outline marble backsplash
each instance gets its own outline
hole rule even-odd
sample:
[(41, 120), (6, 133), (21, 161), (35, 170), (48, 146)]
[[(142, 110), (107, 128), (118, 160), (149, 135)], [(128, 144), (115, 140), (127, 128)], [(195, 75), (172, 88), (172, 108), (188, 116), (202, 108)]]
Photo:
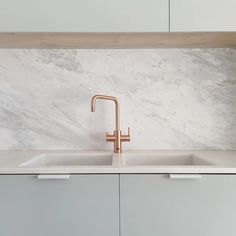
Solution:
[(96, 112), (91, 114), (90, 107), (90, 99), (95, 94), (107, 94), (119, 97), (121, 105), (121, 129), (127, 133), (127, 127), (131, 126), (131, 143), (125, 144), (124, 149), (191, 149), (214, 150), (219, 149), (236, 150), (236, 49), (164, 49), (136, 50), (132, 49), (102, 50), (45, 50), (1, 49), (0, 54), (0, 150), (42, 149), (46, 150), (63, 149), (108, 149), (112, 150), (112, 144), (104, 142), (104, 135), (106, 131), (114, 131), (114, 103), (107, 101), (98, 101)]

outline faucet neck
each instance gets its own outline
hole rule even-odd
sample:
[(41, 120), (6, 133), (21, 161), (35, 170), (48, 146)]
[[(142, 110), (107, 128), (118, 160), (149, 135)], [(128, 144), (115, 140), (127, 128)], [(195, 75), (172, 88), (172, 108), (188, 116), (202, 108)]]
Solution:
[(96, 101), (99, 99), (106, 100), (110, 100), (115, 102), (115, 127), (116, 131), (120, 131), (120, 105), (118, 99), (116, 97), (104, 95), (97, 95), (93, 96), (93, 97), (91, 101), (91, 111), (94, 112), (95, 110), (96, 105)]

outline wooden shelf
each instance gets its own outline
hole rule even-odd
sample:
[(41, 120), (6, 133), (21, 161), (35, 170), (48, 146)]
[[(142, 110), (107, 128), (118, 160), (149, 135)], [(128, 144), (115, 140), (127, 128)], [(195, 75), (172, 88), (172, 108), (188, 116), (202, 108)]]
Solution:
[(96, 49), (101, 48), (226, 48), (224, 47), (236, 48), (236, 32), (202, 32), (178, 33), (172, 32), (174, 33), (0, 33), (0, 48), (43, 48), (47, 49), (52, 48), (78, 48), (85, 49), (92, 48)]

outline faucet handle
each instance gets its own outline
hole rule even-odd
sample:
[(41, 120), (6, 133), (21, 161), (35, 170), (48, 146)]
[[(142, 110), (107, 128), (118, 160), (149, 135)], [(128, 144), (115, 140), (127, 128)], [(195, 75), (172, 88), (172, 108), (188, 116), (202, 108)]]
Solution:
[(128, 134), (124, 135), (121, 135), (121, 141), (124, 142), (129, 142), (130, 140), (130, 127), (128, 127)]
[(128, 127), (128, 136), (130, 136), (130, 127)]
[(110, 132), (106, 132), (106, 141), (109, 142), (114, 142), (116, 138), (115, 133), (113, 134), (108, 133)]

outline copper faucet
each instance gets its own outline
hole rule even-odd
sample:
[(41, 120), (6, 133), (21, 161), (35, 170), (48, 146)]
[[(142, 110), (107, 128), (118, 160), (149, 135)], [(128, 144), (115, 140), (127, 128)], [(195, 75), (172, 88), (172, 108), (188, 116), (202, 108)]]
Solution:
[(105, 100), (110, 100), (115, 102), (115, 129), (113, 134), (106, 133), (106, 141), (109, 142), (114, 142), (114, 151), (115, 153), (119, 153), (122, 152), (122, 142), (129, 142), (130, 140), (130, 128), (128, 128), (128, 133), (127, 135), (123, 135), (120, 129), (120, 107), (118, 99), (116, 97), (104, 95), (94, 95), (91, 101), (91, 111), (93, 112), (95, 111), (96, 101), (96, 100), (100, 99)]

